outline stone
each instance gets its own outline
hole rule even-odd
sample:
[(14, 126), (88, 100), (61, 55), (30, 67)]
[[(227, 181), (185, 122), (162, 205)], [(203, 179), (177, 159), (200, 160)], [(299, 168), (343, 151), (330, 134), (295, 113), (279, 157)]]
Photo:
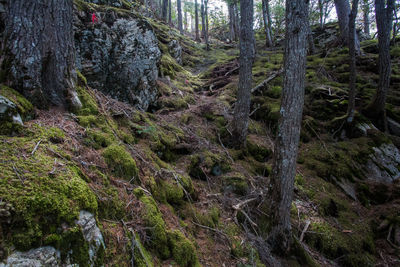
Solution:
[(181, 65), (182, 63), (182, 48), (178, 41), (176, 40), (171, 40), (168, 44), (168, 50), (170, 54), (177, 62), (177, 63)]
[(77, 56), (76, 60), (77, 67), (86, 78), (90, 87), (97, 89), (110, 96), (118, 100), (131, 104), (140, 110), (145, 110), (156, 101), (158, 93), (156, 85), (156, 81), (158, 77), (158, 67), (161, 57), (161, 52), (158, 46), (158, 41), (151, 26), (147, 21), (132, 14), (125, 14), (122, 19), (116, 11), (108, 10), (109, 11), (96, 13), (100, 22), (94, 25), (87, 19), (91, 15), (80, 12), (75, 14), (79, 17), (75, 20), (75, 44), (77, 51)]
[(370, 124), (366, 123), (358, 123), (356, 126), (357, 129), (359, 129), (363, 136), (368, 136), (368, 130), (375, 129), (373, 130), (378, 130), (373, 124), (369, 123)]
[(100, 230), (97, 225), (96, 220), (93, 214), (87, 211), (82, 210), (79, 215), (79, 219), (75, 223), (80, 226), (85, 240), (89, 245), (89, 257), (92, 264), (94, 263), (97, 255), (98, 250), (101, 248), (105, 248), (103, 237)]
[(367, 179), (377, 182), (388, 183), (392, 183), (396, 180), (400, 178), (400, 172), (399, 168), (400, 164), (400, 153), (397, 147), (392, 144), (383, 144), (379, 147), (373, 147), (374, 153), (370, 157), (365, 166), (366, 175)]
[(0, 96), (0, 123), (3, 122), (12, 122), (21, 125), (23, 125), (22, 119), (19, 113), (18, 112), (17, 107), (12, 101), (5, 97), (1, 95)]
[(49, 246), (45, 246), (47, 247), (42, 247), (30, 250), (25, 252), (21, 252), (17, 251), (11, 254), (7, 259), (5, 263), (0, 263), (0, 267), (38, 267), (47, 266), (45, 267), (61, 266), (60, 252), (53, 247)]
[(390, 118), (387, 118), (388, 128), (389, 132), (392, 134), (396, 136), (400, 136), (400, 123), (399, 123), (394, 120)]

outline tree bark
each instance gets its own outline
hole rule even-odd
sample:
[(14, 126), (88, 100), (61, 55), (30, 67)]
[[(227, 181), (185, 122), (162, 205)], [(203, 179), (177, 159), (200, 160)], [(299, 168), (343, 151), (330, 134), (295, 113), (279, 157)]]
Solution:
[(262, 12), (264, 24), (264, 26), (266, 37), (266, 46), (268, 47), (272, 47), (273, 45), (271, 35), (270, 28), (269, 24), (272, 23), (268, 20), (267, 11), (267, 10), (269, 3), (267, 0), (262, 0)]
[(205, 26), (205, 37), (204, 35), (206, 46), (206, 50), (208, 50), (210, 49), (209, 44), (209, 34), (208, 29), (209, 25), (208, 16), (208, 0), (204, 0), (204, 6)]
[(177, 5), (178, 21), (178, 28), (181, 34), (183, 34), (182, 16), (181, 0), (177, 0)]
[[(345, 45), (349, 45), (349, 27), (348, 29), (349, 24), (350, 8), (349, 0), (335, 0), (335, 6), (339, 24), (340, 34), (341, 38), (341, 42)], [(360, 45), (357, 34), (355, 37), (356, 43), (356, 50), (358, 54), (360, 50)]]
[(199, 26), (198, 9), (198, 5), (197, 0), (195, 0), (195, 39), (196, 41), (200, 41), (199, 32)]
[(364, 32), (369, 38), (370, 34), (370, 22), (369, 17), (370, 9), (369, 5), (368, 0), (364, 0), (363, 7), (363, 16)]
[(234, 18), (235, 16), (234, 23), (235, 37), (235, 41), (237, 41), (239, 34), (240, 29), (239, 22), (239, 12), (238, 7), (236, 2), (234, 2)]
[(351, 13), (349, 19), (349, 54), (350, 62), (349, 67), (350, 65), (349, 90), (349, 96), (347, 112), (347, 123), (349, 124), (353, 122), (355, 110), (356, 85), (356, 46), (355, 39), (356, 33), (355, 22), (357, 15), (358, 4), (358, 0), (353, 0)]
[(294, 180), (296, 168), (296, 162), (300, 133), (304, 100), (304, 86), (306, 65), (306, 61), (308, 14), (307, 10), (308, 0), (286, 0), (286, 29), (285, 38), (284, 71), (284, 77), (278, 132), (276, 139), (272, 175), (269, 189), (270, 199), (271, 224), (272, 229), (268, 238), (272, 251), (279, 254), (287, 254), (290, 248), (292, 241), (290, 218), (290, 210), (293, 197)]
[(202, 26), (201, 37), (204, 38), (205, 38), (205, 27), (206, 29), (205, 22), (205, 13), (204, 4), (204, 0), (201, 0), (201, 20)]
[(234, 27), (235, 14), (234, 13), (234, 7), (233, 3), (229, 3), (228, 6), (229, 21), (230, 37), (231, 41), (234, 41), (236, 39)]
[(172, 0), (168, 0), (168, 21), (170, 25), (173, 25), (172, 20)]
[(40, 108), (46, 108), (50, 106), (58, 106), (67, 107), (71, 105), (75, 108), (82, 106), (75, 91), (76, 81), (74, 36), (73, 38), (73, 0), (60, 1), (54, 0), (40, 1), (8, 0), (6, 4), (4, 37), (1, 45), (0, 58), (1, 70), (4, 74), (2, 82), (19, 91), (35, 105)]
[(240, 42), (239, 44), (240, 48), (239, 67), (240, 65), (239, 74), (239, 82), (237, 96), (237, 100), (235, 105), (234, 116), (232, 123), (232, 135), (234, 139), (232, 143), (233, 145), (238, 147), (243, 146), (246, 144), (250, 107), (252, 80), (252, 66), (255, 52), (254, 49), (253, 16), (253, 0), (241, 0), (240, 3), (241, 9), (240, 32)]
[[(310, 55), (313, 55), (315, 52), (315, 48), (314, 41), (312, 33), (312, 31), (309, 19), (307, 21), (308, 36), (307, 34), (308, 51), (309, 56)], [(309, 13), (309, 8), (307, 4), (307, 9), (308, 15)], [(309, 18), (309, 14), (308, 16)]]
[(162, 5), (162, 18), (164, 22), (167, 22), (168, 16), (167, 18), (168, 14), (168, 4), (169, 0), (163, 0)]
[(187, 9), (186, 5), (187, 5), (184, 1), (184, 9), (183, 7), (184, 11), (184, 18), (183, 27), (184, 25), (183, 30), (186, 31), (187, 31), (188, 27), (188, 22)]
[(375, 0), (376, 24), (377, 22), (379, 54), (378, 60), (379, 70), (379, 80), (377, 92), (371, 104), (367, 109), (367, 113), (374, 121), (377, 125), (376, 126), (382, 130), (386, 130), (386, 119), (385, 108), (387, 93), (389, 88), (391, 71), (390, 50), (390, 34), (392, 27), (394, 8), (394, 0), (387, 0), (387, 4), (385, 4), (385, 0)]

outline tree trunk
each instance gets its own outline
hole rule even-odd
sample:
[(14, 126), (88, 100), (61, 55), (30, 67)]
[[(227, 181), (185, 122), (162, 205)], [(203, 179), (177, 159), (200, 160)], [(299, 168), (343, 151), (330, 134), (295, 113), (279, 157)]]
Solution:
[(182, 11), (181, 4), (181, 0), (177, 0), (177, 5), (178, 21), (178, 28), (181, 34), (183, 34), (182, 18)]
[(235, 41), (237, 41), (239, 34), (240, 29), (239, 22), (239, 12), (238, 7), (236, 2), (234, 2), (234, 18), (235, 16), (234, 23), (235, 37)]
[(377, 125), (376, 126), (382, 130), (386, 130), (386, 121), (385, 108), (387, 93), (389, 88), (391, 71), (390, 50), (390, 33), (392, 28), (392, 24), (394, 8), (394, 0), (387, 0), (387, 5), (385, 5), (385, 0), (375, 0), (376, 24), (377, 22), (379, 54), (378, 62), (379, 68), (379, 80), (377, 92), (371, 104), (367, 109), (367, 114), (372, 118)]
[(239, 147), (245, 145), (246, 141), (248, 126), (250, 107), (252, 80), (252, 66), (255, 52), (254, 47), (253, 20), (253, 0), (241, 0), (240, 3), (241, 9), (240, 32), (240, 40), (239, 44), (240, 48), (239, 68), (239, 82), (237, 96), (237, 100), (235, 105), (234, 116), (232, 123), (232, 127), (233, 145)]
[[(338, 18), (340, 33), (341, 37), (341, 41), (344, 45), (348, 45), (349, 43), (349, 27), (348, 29), (349, 24), (350, 8), (349, 0), (335, 0), (335, 5), (336, 11)], [(356, 50), (358, 54), (360, 50), (360, 45), (357, 34), (355, 37), (356, 45)]]
[(324, 25), (323, 21), (324, 15), (324, 9), (323, 0), (318, 0), (319, 17), (319, 22), (321, 30), (322, 29)]
[(184, 31), (187, 31), (188, 27), (188, 22), (187, 9), (186, 5), (187, 5), (184, 1), (184, 24), (183, 22), (184, 26), (183, 24), (184, 28)]
[(167, 18), (168, 12), (168, 4), (169, 0), (163, 0), (162, 11), (162, 18), (164, 22), (167, 22), (168, 16)]
[(231, 41), (234, 41), (236, 39), (234, 27), (234, 22), (235, 16), (234, 11), (234, 7), (232, 3), (229, 3), (228, 5), (229, 21), (230, 37)]
[(172, 20), (172, 0), (169, 0), (168, 3), (168, 14), (169, 12), (168, 19), (169, 25), (173, 25)]
[(273, 45), (270, 30), (270, 26), (269, 28), (270, 21), (268, 21), (267, 14), (267, 5), (269, 5), (267, 2), (267, 0), (262, 0), (262, 14), (264, 23), (264, 27), (266, 36), (266, 46), (268, 47), (272, 47)]
[(40, 108), (46, 108), (50, 106), (72, 107), (77, 108), (81, 106), (75, 90), (76, 83), (74, 38), (73, 33), (73, 0), (62, 1), (52, 0), (42, 1), (8, 0), (6, 4), (4, 36), (0, 53), (1, 72), (4, 74), (0, 81), (19, 91), (25, 96), (36, 106)]
[(198, 5), (197, 0), (195, 0), (195, 39), (196, 41), (200, 41), (199, 32), (199, 26), (198, 9)]
[(370, 34), (370, 22), (369, 17), (370, 9), (369, 5), (368, 0), (364, 0), (363, 7), (363, 12), (364, 32), (369, 38)]
[(204, 38), (205, 38), (205, 15), (204, 4), (204, 0), (201, 0), (201, 20), (202, 26), (201, 37)]
[(349, 90), (349, 96), (347, 112), (347, 123), (352, 123), (353, 121), (355, 110), (356, 85), (356, 49), (355, 38), (356, 34), (355, 21), (357, 16), (358, 0), (353, 0), (351, 13), (349, 19), (349, 54), (350, 62), (349, 67), (350, 65)]
[(308, 16), (307, 8), (308, 0), (291, 0), (286, 2), (286, 23), (284, 65), (284, 77), (278, 132), (276, 139), (271, 183), (269, 188), (270, 200), (271, 224), (272, 228), (268, 240), (272, 250), (276, 253), (285, 254), (289, 251), (292, 241), (290, 218), (290, 210), (293, 196), (294, 180), (296, 169), (296, 162), (300, 133), (304, 100), (304, 85), (306, 65), (306, 59)]
[(208, 50), (210, 49), (209, 44), (209, 29), (208, 12), (208, 0), (204, 0), (204, 4), (205, 14), (204, 13), (205, 19), (205, 36), (206, 50)]
[[(307, 21), (308, 36), (307, 34), (308, 51), (309, 56), (310, 55), (313, 55), (315, 52), (315, 48), (314, 41), (312, 33), (312, 29), (311, 28), (309, 19)], [(307, 9), (308, 15), (309, 13), (309, 9), (307, 4)], [(309, 18), (309, 14), (308, 16)]]

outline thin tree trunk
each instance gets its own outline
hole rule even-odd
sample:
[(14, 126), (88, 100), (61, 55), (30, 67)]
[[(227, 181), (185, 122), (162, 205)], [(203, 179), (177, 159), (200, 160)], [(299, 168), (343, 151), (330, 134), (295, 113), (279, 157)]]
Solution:
[(209, 44), (209, 31), (208, 27), (209, 29), (208, 12), (208, 0), (204, 0), (205, 13), (204, 17), (205, 15), (205, 36), (206, 50), (208, 50), (210, 49)]
[(234, 23), (235, 37), (235, 41), (237, 41), (239, 34), (240, 29), (239, 22), (239, 12), (238, 7), (236, 1), (234, 4), (234, 17), (235, 15)]
[(5, 2), (4, 39), (8, 41), (0, 43), (0, 72), (3, 72), (2, 82), (18, 90), (36, 106), (40, 108), (46, 108), (50, 106), (71, 107), (79, 108), (81, 104), (75, 90), (76, 83), (75, 60), (75, 50), (73, 32), (73, 0), (62, 1), (47, 0), (45, 5), (42, 1), (9, 0)]
[(177, 5), (178, 21), (178, 28), (181, 34), (183, 34), (182, 16), (181, 0), (177, 0)]
[(163, 3), (162, 8), (162, 18), (164, 22), (167, 22), (168, 8), (168, 1), (170, 0), (163, 0), (162, 5)]
[(370, 22), (369, 17), (370, 9), (369, 5), (368, 0), (364, 0), (363, 7), (363, 12), (364, 32), (369, 38), (370, 36)]
[(184, 4), (184, 31), (187, 31), (188, 29), (188, 22), (187, 9), (185, 1)]
[(196, 41), (200, 41), (199, 32), (199, 26), (198, 9), (198, 5), (197, 0), (195, 0), (195, 39)]
[[(315, 52), (315, 48), (314, 41), (312, 33), (312, 29), (311, 28), (309, 19), (307, 21), (308, 36), (307, 34), (308, 51), (309, 56), (310, 55), (313, 55)], [(309, 13), (309, 9), (307, 4), (307, 9), (308, 15)], [(309, 14), (308, 16), (309, 18)]]
[(377, 123), (377, 127), (382, 130), (386, 130), (386, 121), (385, 108), (387, 93), (389, 88), (391, 71), (390, 50), (390, 33), (392, 28), (392, 24), (394, 8), (394, 0), (387, 0), (387, 5), (385, 5), (385, 0), (375, 0), (376, 24), (377, 22), (378, 36), (379, 56), (378, 60), (379, 70), (379, 80), (377, 92), (371, 104), (367, 109), (367, 114)]
[(271, 215), (271, 223), (272, 229), (268, 238), (272, 251), (281, 254), (287, 254), (291, 246), (292, 240), (290, 217), (290, 210), (293, 197), (294, 181), (299, 140), (304, 100), (304, 85), (306, 65), (306, 60), (308, 16), (307, 7), (308, 1), (304, 0), (291, 0), (286, 2), (286, 24), (284, 64), (284, 79), (278, 129), (275, 145), (275, 149), (271, 182), (269, 189), (270, 198), (269, 202)]
[(355, 110), (356, 85), (356, 54), (355, 39), (356, 33), (355, 22), (357, 15), (358, 4), (358, 0), (353, 0), (351, 13), (349, 19), (349, 52), (350, 64), (349, 91), (349, 96), (347, 112), (347, 123), (352, 123), (353, 121)]
[(266, 10), (268, 22), (268, 30), (271, 37), (272, 44), (274, 44), (274, 38), (272, 30), (272, 20), (270, 10), (269, 0), (266, 0)]
[(323, 1), (325, 0), (318, 0), (319, 17), (319, 22), (321, 30), (322, 29), (324, 25), (323, 22), (324, 12), (324, 8)]
[(168, 17), (168, 21), (170, 25), (173, 25), (172, 20), (172, 0), (169, 0), (168, 3), (168, 13), (169, 13)]
[(201, 20), (202, 26), (201, 37), (204, 38), (205, 38), (205, 15), (204, 4), (204, 0), (201, 0)]
[(262, 0), (262, 14), (264, 23), (264, 27), (266, 35), (266, 46), (268, 47), (272, 47), (273, 45), (271, 35), (269, 28), (270, 21), (268, 20), (267, 13), (267, 4), (268, 6), (267, 0)]
[(234, 22), (235, 17), (234, 12), (234, 8), (232, 3), (229, 3), (228, 6), (229, 22), (230, 36), (230, 40), (233, 41), (235, 40)]
[(253, 20), (253, 0), (240, 0), (241, 9), (240, 32), (240, 40), (239, 44), (240, 48), (240, 54), (239, 63), (240, 67), (239, 72), (239, 82), (237, 96), (232, 124), (233, 146), (244, 146), (246, 143), (250, 108), (250, 104), (252, 80), (252, 66), (255, 52), (254, 47)]

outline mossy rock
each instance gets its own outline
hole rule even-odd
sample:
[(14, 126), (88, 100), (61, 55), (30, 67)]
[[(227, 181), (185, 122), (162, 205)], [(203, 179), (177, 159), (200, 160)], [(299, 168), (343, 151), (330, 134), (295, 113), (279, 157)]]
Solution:
[(242, 196), (247, 194), (249, 189), (249, 185), (248, 185), (246, 177), (242, 175), (243, 174), (236, 172), (232, 172), (234, 173), (229, 173), (223, 177), (225, 191), (229, 191)]
[(266, 162), (269, 158), (272, 153), (272, 151), (270, 149), (260, 142), (257, 142), (257, 139), (253, 138), (250, 137), (252, 136), (248, 136), (246, 144), (247, 151), (251, 157), (252, 156), (255, 159), (260, 162)]
[(173, 231), (168, 231), (168, 242), (171, 249), (171, 253), (174, 260), (179, 266), (187, 267), (191, 266), (196, 267), (200, 266), (197, 256), (195, 248), (191, 241), (189, 241), (180, 231), (177, 230)]
[(17, 106), (18, 112), (22, 117), (23, 119), (28, 120), (33, 118), (34, 116), (33, 109), (33, 105), (23, 96), (15, 90), (4, 85), (0, 84), (0, 95), (4, 96), (5, 97), (11, 101)]
[(115, 140), (114, 136), (111, 135), (97, 130), (91, 130), (91, 129), (86, 132), (87, 136), (84, 141), (85, 144), (92, 147), (96, 149), (104, 148), (112, 144)]
[(145, 248), (142, 244), (142, 243), (137, 233), (134, 238), (134, 240), (135, 244), (131, 244), (131, 246), (134, 246), (134, 258), (135, 266), (142, 267), (152, 267), (154, 266), (152, 258), (152, 256)]
[(102, 154), (108, 166), (112, 171), (116, 175), (128, 179), (133, 179), (138, 177), (138, 173), (139, 171), (137, 167), (136, 168), (136, 163), (130, 154), (126, 150), (122, 145), (113, 144), (104, 149)]
[(231, 170), (231, 166), (225, 156), (215, 154), (209, 151), (204, 151), (204, 152), (197, 154), (191, 156), (191, 161), (188, 170), (189, 175), (196, 179), (205, 180), (207, 179), (207, 175), (219, 176)]
[(97, 103), (90, 93), (88, 87), (84, 86), (77, 86), (76, 89), (79, 98), (82, 104), (82, 108), (81, 109), (76, 111), (77, 114), (85, 116), (90, 115), (97, 115), (99, 112)]
[(166, 176), (169, 178), (164, 179), (158, 178), (152, 180), (151, 185), (151, 190), (154, 197), (158, 200), (162, 202), (167, 203), (174, 205), (181, 205), (185, 199), (193, 197), (194, 189), (190, 177), (185, 176), (178, 174), (171, 174)]

